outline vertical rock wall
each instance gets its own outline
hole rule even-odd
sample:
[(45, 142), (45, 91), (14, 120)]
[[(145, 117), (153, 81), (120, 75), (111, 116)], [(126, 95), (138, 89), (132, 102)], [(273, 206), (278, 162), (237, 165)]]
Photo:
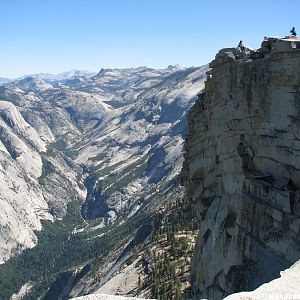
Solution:
[(192, 265), (191, 281), (195, 297), (206, 297), (210, 299), (219, 299), (226, 295), (236, 291), (253, 289), (263, 283), (279, 276), (279, 271), (284, 269), (300, 258), (300, 63), (300, 41), (296, 39), (270, 39), (263, 41), (262, 48), (257, 51), (241, 51), (235, 48), (222, 49), (211, 64), (205, 89), (188, 115), (189, 125), (189, 133), (186, 144), (187, 149), (183, 171), (185, 185), (187, 189), (188, 197), (197, 204), (200, 228)]

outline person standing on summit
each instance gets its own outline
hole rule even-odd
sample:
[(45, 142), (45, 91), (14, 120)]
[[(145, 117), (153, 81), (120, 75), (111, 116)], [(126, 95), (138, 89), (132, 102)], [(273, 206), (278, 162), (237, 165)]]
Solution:
[(290, 29), (290, 32), (292, 36), (296, 36), (297, 35), (295, 29), (295, 27), (292, 27), (291, 31)]
[(245, 50), (245, 48), (242, 41), (241, 39), (238, 45), (238, 49), (239, 47), (240, 51), (244, 52)]

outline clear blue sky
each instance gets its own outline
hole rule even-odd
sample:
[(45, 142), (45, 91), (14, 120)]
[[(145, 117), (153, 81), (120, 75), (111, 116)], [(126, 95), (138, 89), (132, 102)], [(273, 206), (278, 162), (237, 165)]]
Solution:
[(250, 1), (236, 0), (83, 0), (0, 0), (0, 32), (1, 36), (0, 53), (0, 77), (16, 77), (21, 75), (42, 72), (57, 73), (75, 68), (97, 71), (101, 68), (114, 67), (134, 67), (138, 66), (165, 67), (171, 64), (180, 64), (184, 66), (199, 66), (209, 62), (220, 48), (236, 46), (241, 38), (248, 47), (258, 48), (264, 36), (283, 36), (289, 33), (289, 29), (294, 25), (300, 34), (299, 16), (300, 0), (254, 0)]

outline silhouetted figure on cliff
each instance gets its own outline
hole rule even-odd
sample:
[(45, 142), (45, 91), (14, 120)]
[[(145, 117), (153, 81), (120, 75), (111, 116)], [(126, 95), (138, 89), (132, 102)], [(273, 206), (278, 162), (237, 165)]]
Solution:
[(241, 39), (238, 45), (238, 47), (243, 53), (245, 50), (245, 48), (242, 41)]
[(295, 29), (295, 27), (293, 27), (290, 31), (290, 32), (292, 36), (296, 36), (297, 35)]

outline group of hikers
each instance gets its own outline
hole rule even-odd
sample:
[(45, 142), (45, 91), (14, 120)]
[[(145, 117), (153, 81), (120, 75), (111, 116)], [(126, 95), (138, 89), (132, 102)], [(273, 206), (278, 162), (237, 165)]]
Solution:
[[(245, 51), (245, 45), (244, 47), (243, 42), (241, 39), (238, 45), (238, 47), (242, 53), (243, 52)], [(295, 27), (292, 27), (291, 31), (290, 29), (291, 36), (295, 37), (297, 36), (296, 32)]]

